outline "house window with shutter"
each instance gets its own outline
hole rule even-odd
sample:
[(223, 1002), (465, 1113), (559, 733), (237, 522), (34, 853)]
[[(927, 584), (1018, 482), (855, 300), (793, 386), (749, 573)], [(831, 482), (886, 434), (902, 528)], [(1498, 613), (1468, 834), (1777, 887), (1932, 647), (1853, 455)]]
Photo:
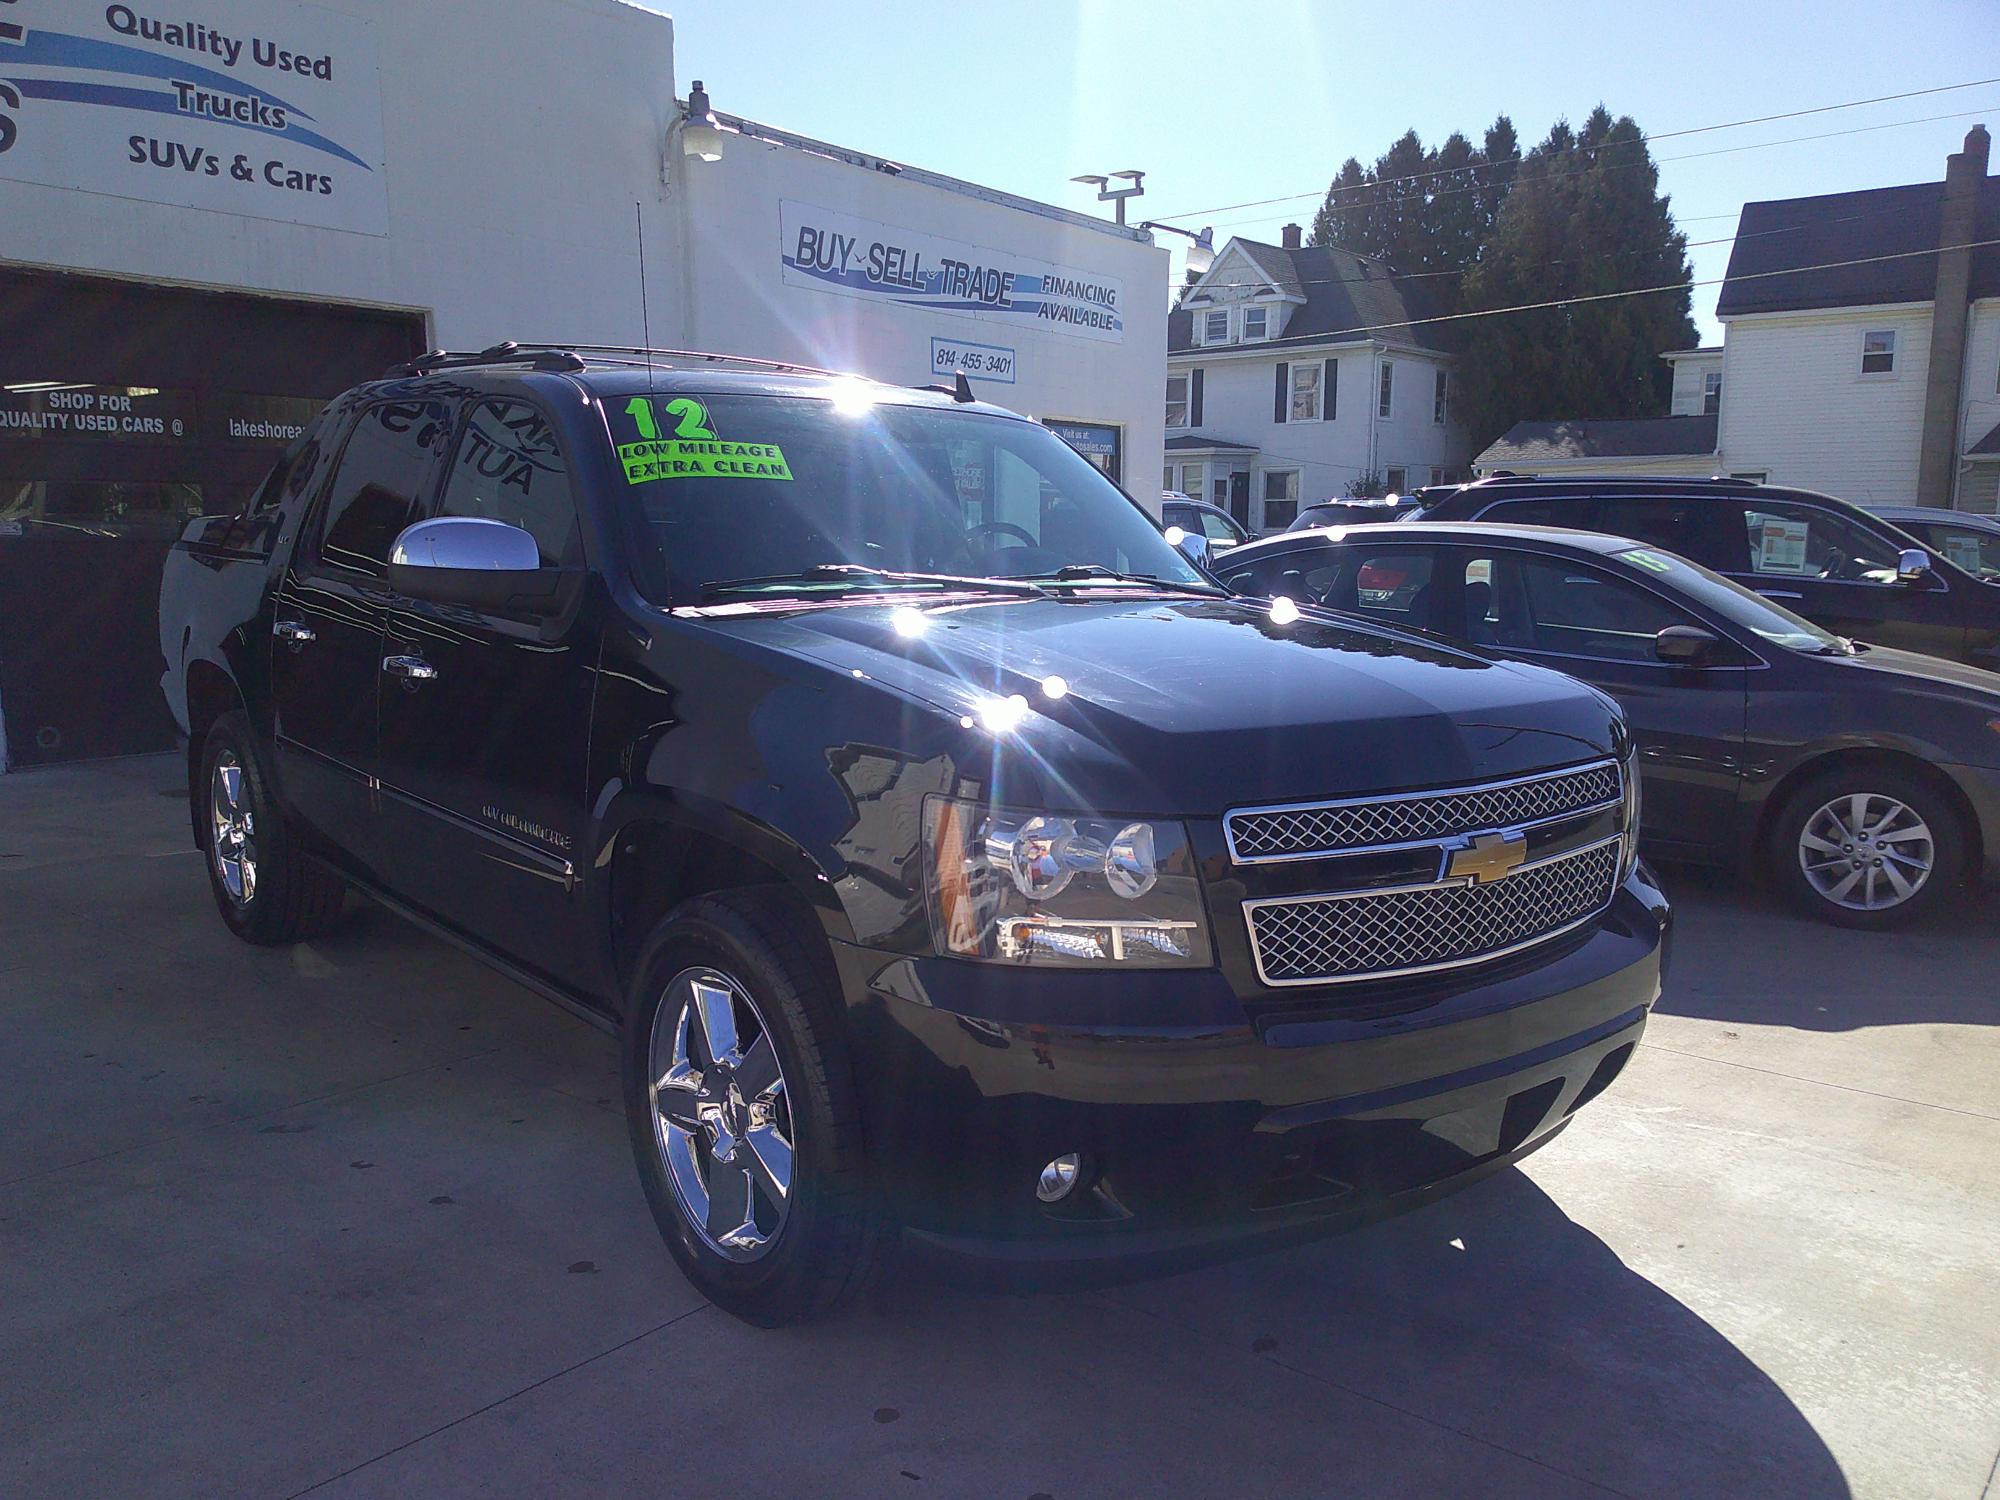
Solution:
[(1290, 389), (1289, 420), (1295, 422), (1320, 420), (1322, 367), (1317, 363), (1300, 362), (1292, 366), (1290, 376)]
[(1243, 310), (1242, 340), (1246, 342), (1265, 340), (1267, 336), (1268, 318), (1268, 309), (1261, 307), (1250, 307)]
[(1893, 376), (1895, 369), (1897, 335), (1894, 330), (1876, 330), (1863, 333), (1860, 373), (1865, 376)]
[(1393, 390), (1393, 364), (1385, 359), (1380, 367), (1378, 403), (1378, 418), (1387, 419), (1392, 416)]
[(1408, 472), (1406, 467), (1391, 466), (1386, 469), (1385, 474), (1386, 489), (1389, 494), (1402, 495), (1408, 491)]
[(1189, 376), (1185, 374), (1167, 376), (1166, 388), (1165, 425), (1170, 428), (1187, 426), (1189, 421)]
[(1449, 372), (1443, 369), (1435, 370), (1433, 417), (1434, 424), (1442, 426), (1449, 422)]
[(1703, 374), (1703, 390), (1702, 415), (1718, 415), (1719, 411), (1722, 385), (1722, 374), (1718, 371), (1710, 371)]
[(1204, 345), (1225, 344), (1229, 342), (1229, 315), (1226, 309), (1207, 312), (1204, 317), (1203, 340)]

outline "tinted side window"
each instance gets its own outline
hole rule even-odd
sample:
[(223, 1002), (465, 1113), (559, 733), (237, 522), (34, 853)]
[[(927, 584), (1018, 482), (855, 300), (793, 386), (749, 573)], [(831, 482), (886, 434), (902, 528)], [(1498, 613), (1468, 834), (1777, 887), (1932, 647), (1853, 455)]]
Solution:
[(1436, 559), (1429, 553), (1409, 550), (1375, 550), (1356, 547), (1342, 550), (1343, 568), (1316, 597), (1331, 607), (1365, 614), (1395, 623), (1420, 626), (1427, 624), (1427, 603)]
[(567, 466), (548, 421), (538, 409), (524, 402), (489, 400), (475, 405), (459, 443), (438, 509), (438, 515), (497, 520), (526, 530), (537, 540), (543, 566), (572, 565), (581, 562), (578, 517)]
[(1887, 586), (1896, 584), (1900, 548), (1895, 542), (1831, 511), (1792, 502), (1760, 500), (1740, 511), (1742, 530), (1735, 535), (1738, 549), (1729, 570), (1746, 571), (1760, 576), (1862, 582)]
[(1695, 498), (1616, 496), (1601, 500), (1596, 529), (1607, 534), (1629, 537), (1650, 547), (1679, 554), (1710, 567), (1734, 565), (1734, 554), (1719, 558), (1710, 539), (1719, 508), (1726, 514), (1729, 507), (1718, 507), (1714, 501)]
[(1353, 563), (1341, 552), (1333, 549), (1308, 547), (1261, 559), (1249, 568), (1231, 569), (1226, 561), (1221, 565), (1224, 581), (1237, 592), (1264, 597), (1286, 597), (1299, 602), (1319, 603), (1338, 593), (1337, 584), (1344, 571), (1351, 569)]
[[(1490, 560), (1490, 589), (1479, 623), (1487, 639), (1550, 653), (1622, 661), (1656, 661), (1655, 635), (1668, 626), (1696, 623), (1658, 594), (1584, 564), (1548, 557), (1501, 553)], [(1471, 583), (1476, 561), (1467, 570)]]
[(2000, 578), (2000, 534), (1960, 525), (1922, 521), (1918, 522), (1897, 522), (1899, 526), (1943, 554), (1952, 563), (1977, 577), (1988, 579)]
[(1506, 501), (1488, 507), (1480, 514), (1479, 519), (1510, 525), (1539, 525), (1591, 530), (1594, 502), (1588, 497)]
[(449, 409), (439, 401), (379, 403), (362, 411), (342, 454), (329, 491), (321, 532), (320, 559), (330, 565), (377, 576), (382, 572), (394, 539), (411, 522), (435, 460), (449, 431)]

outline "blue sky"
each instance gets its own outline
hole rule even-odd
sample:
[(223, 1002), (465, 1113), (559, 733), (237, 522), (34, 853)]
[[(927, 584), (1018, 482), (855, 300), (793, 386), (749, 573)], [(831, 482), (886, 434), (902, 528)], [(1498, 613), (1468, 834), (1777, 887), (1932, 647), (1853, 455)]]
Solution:
[[(1306, 223), (1328, 180), (1348, 154), (1369, 162), (1410, 126), (1430, 144), (1459, 128), (1475, 139), (1498, 112), (1511, 114), (1525, 146), (1562, 115), (1578, 122), (1600, 100), (1654, 134), (2000, 76), (2000, 5), (1988, 0), (1900, 4), (1739, 0), (1734, 4), (1343, 4), (1256, 0), (1202, 6), (1146, 0), (991, 0), (961, 5), (884, 0), (849, 6), (776, 0), (658, 0), (675, 17), (677, 86), (702, 77), (720, 109), (1054, 203), (1095, 211), (1094, 196), (1069, 177), (1135, 167), (1149, 173), (1137, 214), (1271, 240), (1288, 219)], [(1726, 240), (1742, 202), (1933, 179), (1976, 120), (2000, 133), (2000, 82), (1969, 89), (1656, 142), (1664, 186), (1691, 241)], [(1722, 275), (1729, 245), (1693, 246), (1697, 280)], [(1715, 340), (1715, 286), (1696, 287), (1694, 309), (1705, 342)], [(1312, 195), (1272, 206), (1216, 212), (1223, 205), (1301, 193)], [(1820, 140), (1794, 138), (1882, 126)]]

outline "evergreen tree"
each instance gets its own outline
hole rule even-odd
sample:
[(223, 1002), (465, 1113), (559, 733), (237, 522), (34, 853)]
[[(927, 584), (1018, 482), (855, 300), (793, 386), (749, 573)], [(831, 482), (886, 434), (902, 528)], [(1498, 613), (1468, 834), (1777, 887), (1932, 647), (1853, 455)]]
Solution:
[[(1545, 303), (1556, 305), (1465, 320), (1458, 390), (1460, 412), (1470, 428), (1475, 451), (1523, 419), (1650, 416), (1666, 409), (1672, 374), (1658, 354), (1692, 344), (1691, 277), (1684, 235), (1677, 230), (1641, 131), (1629, 117), (1614, 118), (1600, 105), (1577, 132), (1561, 121), (1520, 165), (1499, 211), (1487, 253), (1463, 280), (1462, 308), (1474, 312)], [(1665, 292), (1595, 301), (1568, 301), (1663, 285)]]

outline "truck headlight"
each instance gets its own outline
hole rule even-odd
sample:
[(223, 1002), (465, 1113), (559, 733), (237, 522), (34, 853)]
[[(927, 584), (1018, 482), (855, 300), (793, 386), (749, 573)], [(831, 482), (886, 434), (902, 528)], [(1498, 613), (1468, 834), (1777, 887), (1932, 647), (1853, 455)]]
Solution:
[(938, 952), (977, 960), (1063, 967), (1207, 967), (1212, 957), (1192, 850), (1181, 824), (991, 808), (935, 795), (924, 802), (929, 915)]
[(1621, 886), (1631, 875), (1638, 864), (1642, 809), (1642, 784), (1639, 766), (1639, 750), (1635, 741), (1620, 764), (1624, 791), (1622, 822), (1624, 841), (1619, 881)]

